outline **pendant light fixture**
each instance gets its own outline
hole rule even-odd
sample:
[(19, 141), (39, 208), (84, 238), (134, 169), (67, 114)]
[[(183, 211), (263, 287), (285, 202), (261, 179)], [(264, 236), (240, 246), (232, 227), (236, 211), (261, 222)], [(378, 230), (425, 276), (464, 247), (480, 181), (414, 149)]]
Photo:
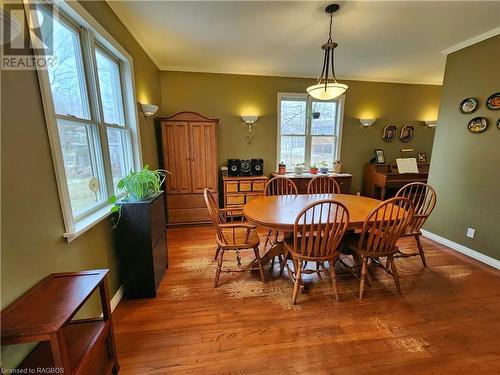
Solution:
[[(306, 89), (307, 93), (317, 100), (333, 100), (346, 92), (349, 86), (337, 82), (335, 75), (334, 64), (334, 49), (339, 45), (332, 40), (332, 30), (333, 14), (341, 7), (337, 4), (331, 4), (326, 7), (325, 12), (330, 14), (330, 21), (329, 38), (327, 42), (320, 47), (324, 50), (324, 58), (322, 71), (316, 85), (312, 85)], [(330, 73), (330, 68), (331, 70), (331, 76)]]

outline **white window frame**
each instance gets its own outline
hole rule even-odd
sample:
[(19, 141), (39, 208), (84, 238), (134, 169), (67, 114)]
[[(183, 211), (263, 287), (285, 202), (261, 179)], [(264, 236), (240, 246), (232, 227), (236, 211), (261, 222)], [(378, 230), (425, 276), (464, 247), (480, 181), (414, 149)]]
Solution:
[[(278, 92), (277, 99), (277, 131), (276, 164), (276, 171), (280, 162), (281, 154), (281, 103), (283, 99), (298, 99), (306, 101), (305, 148), (305, 161), (306, 170), (310, 164), (312, 137), (321, 135), (311, 135), (312, 118), (309, 115), (312, 108), (313, 98), (305, 93), (294, 93)], [(338, 108), (336, 115), (334, 140), (335, 146), (335, 152), (332, 160), (328, 161), (331, 172), (334, 162), (341, 159), (341, 154), (342, 134), (344, 115), (345, 95), (340, 96), (331, 102), (337, 102)], [(294, 166), (286, 166), (290, 168)]]
[[(124, 105), (125, 127), (111, 124), (104, 124), (103, 114), (99, 113), (98, 128), (102, 152), (96, 152), (102, 156), (105, 171), (111, 171), (107, 138), (107, 129), (115, 127), (121, 130), (125, 129), (129, 130), (133, 169), (138, 170), (142, 167), (142, 154), (140, 144), (139, 121), (137, 112), (133, 60), (126, 50), (76, 1), (69, 1), (57, 0), (51, 3), (56, 12), (60, 12), (65, 19), (82, 28), (80, 32), (82, 43), (87, 43), (86, 48), (82, 48), (83, 59), (95, 59), (94, 45), (98, 46), (120, 62), (120, 67), (122, 90)], [(109, 216), (112, 205), (108, 200), (113, 193), (112, 175), (106, 176), (106, 188), (104, 201), (85, 214), (74, 217), (71, 205), (58, 129), (57, 119), (65, 116), (56, 116), (48, 73), (46, 69), (37, 69), (37, 72), (48, 134), (65, 228), (63, 236), (69, 242), (81, 235), (103, 219)], [(89, 90), (89, 82), (98, 86), (96, 64), (86, 64), (86, 66), (95, 67), (94, 71), (87, 71), (87, 87), (90, 109), (91, 113), (100, 99), (94, 90)], [(32, 19), (29, 3), (33, 4), (33, 0), (23, 0), (30, 30), (36, 20)], [(31, 33), (31, 41), (34, 47), (39, 47), (40, 40)], [(38, 0), (37, 4), (44, 5), (49, 4), (42, 0)], [(89, 50), (93, 56), (85, 55)]]

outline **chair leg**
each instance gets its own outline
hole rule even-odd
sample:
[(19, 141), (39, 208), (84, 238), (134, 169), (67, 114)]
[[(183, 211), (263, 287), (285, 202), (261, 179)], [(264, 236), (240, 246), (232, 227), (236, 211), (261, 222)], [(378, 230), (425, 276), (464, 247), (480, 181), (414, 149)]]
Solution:
[(267, 236), (266, 235), (266, 240), (264, 245), (264, 249), (266, 248), (268, 243), (269, 243), (270, 235), (271, 237), (272, 232), (273, 231), (269, 230)]
[(419, 235), (415, 235), (415, 237), (417, 245), (422, 262), (425, 268), (427, 268), (427, 265), (425, 256), (423, 248), (420, 241), (420, 237)]
[(399, 278), (397, 271), (397, 270), (393, 256), (392, 255), (388, 258), (390, 258), (391, 266), (392, 273), (398, 294), (401, 294), (401, 292)]
[(222, 249), (220, 249), (220, 254), (216, 271), (216, 274), (214, 282), (214, 288), (217, 288), (221, 271), (223, 259), (224, 254), (224, 250)]
[(359, 298), (360, 302), (362, 299), (365, 285), (365, 281), (367, 270), (367, 265), (368, 257), (364, 256), (362, 258), (362, 267), (360, 285)]
[(286, 254), (283, 254), (280, 264), (280, 278), (283, 274), (283, 272), (287, 264), (288, 258), (288, 253), (284, 253)]
[(214, 260), (217, 260), (218, 256), (220, 252), (220, 247), (217, 247), (215, 255)]
[(301, 281), (302, 261), (298, 261), (298, 265), (296, 268), (295, 282), (294, 285), (292, 300), (292, 304), (294, 304), (295, 305)]
[(330, 266), (331, 278), (333, 286), (336, 299), (337, 302), (339, 302), (339, 293), (338, 284), (335, 271), (334, 268), (334, 263), (332, 262), (330, 262)]
[(262, 264), (259, 252), (259, 248), (255, 246), (254, 250), (255, 256), (257, 260), (261, 277), (263, 283), (266, 283), (266, 281)]

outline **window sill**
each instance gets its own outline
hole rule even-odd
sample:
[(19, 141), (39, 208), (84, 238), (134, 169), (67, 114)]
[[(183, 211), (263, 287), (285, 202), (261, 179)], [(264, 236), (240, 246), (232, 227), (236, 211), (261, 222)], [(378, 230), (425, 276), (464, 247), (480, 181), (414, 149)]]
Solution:
[(103, 207), (95, 212), (84, 218), (75, 223), (74, 227), (74, 231), (70, 232), (63, 233), (63, 237), (67, 240), (68, 243), (72, 241), (78, 237), (86, 232), (101, 221), (111, 215), (111, 208), (114, 204), (110, 204)]

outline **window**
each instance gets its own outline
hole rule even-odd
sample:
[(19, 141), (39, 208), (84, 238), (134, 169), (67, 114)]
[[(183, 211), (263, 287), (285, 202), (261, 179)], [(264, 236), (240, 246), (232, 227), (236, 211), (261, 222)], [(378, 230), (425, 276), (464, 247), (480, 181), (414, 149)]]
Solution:
[(278, 134), (277, 163), (284, 162), (289, 168), (303, 162), (307, 166), (320, 163), (326, 161), (330, 168), (340, 156), (340, 150), (343, 98), (332, 101), (316, 101), (304, 94), (286, 94), (278, 93)]
[(72, 239), (109, 213), (109, 198), (120, 193), (117, 189), (118, 180), (141, 164), (137, 130), (131, 59), (125, 51), (102, 29), (78, 4), (63, 3), (62, 7), (56, 10), (45, 4), (38, 4), (38, 18), (43, 20), (41, 29), (42, 43), (52, 42), (52, 56), (54, 63), (48, 64), (47, 69), (38, 71), (60, 195), (66, 229), (65, 237)]

